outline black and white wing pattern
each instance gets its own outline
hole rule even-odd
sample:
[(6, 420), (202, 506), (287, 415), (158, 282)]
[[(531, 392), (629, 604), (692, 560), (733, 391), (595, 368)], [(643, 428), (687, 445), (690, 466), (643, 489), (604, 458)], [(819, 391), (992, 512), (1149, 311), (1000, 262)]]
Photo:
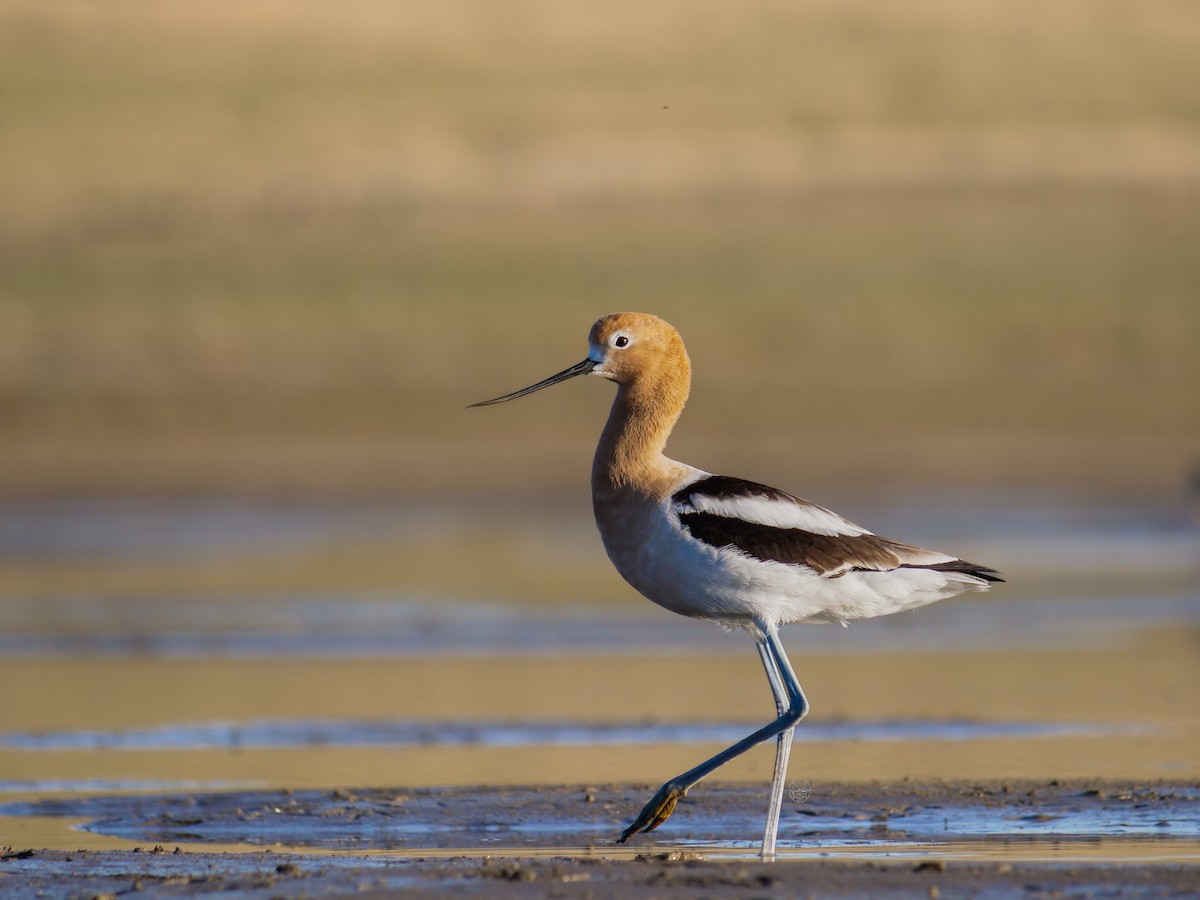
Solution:
[(837, 578), (851, 572), (879, 572), (905, 568), (918, 568), (964, 575), (986, 582), (1003, 581), (995, 570), (943, 554), (880, 537), (827, 509), (768, 486), (729, 476), (705, 475), (672, 494), (672, 507), (681, 525), (694, 539), (718, 548), (731, 547), (756, 560), (802, 566), (825, 578)]

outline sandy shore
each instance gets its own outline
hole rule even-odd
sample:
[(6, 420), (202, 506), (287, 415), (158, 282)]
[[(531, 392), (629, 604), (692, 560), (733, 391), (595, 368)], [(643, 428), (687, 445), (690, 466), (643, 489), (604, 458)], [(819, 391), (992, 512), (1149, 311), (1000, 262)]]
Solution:
[(712, 861), (675, 853), (642, 854), (627, 861), (566, 857), (532, 860), (507, 860), (471, 857), (391, 860), (351, 858), (336, 860), (266, 852), (232, 858), (223, 854), (97, 852), (75, 855), (58, 850), (6, 857), (1, 860), (6, 875), (0, 883), (14, 900), (38, 896), (114, 896), (136, 890), (139, 896), (329, 897), (420, 896), (436, 892), (483, 897), (644, 898), (669, 896), (754, 897), (819, 896), (856, 897), (1058, 896), (1193, 897), (1198, 875), (1197, 866), (1174, 864), (1120, 865), (919, 861), (815, 861), (792, 865), (744, 861)]

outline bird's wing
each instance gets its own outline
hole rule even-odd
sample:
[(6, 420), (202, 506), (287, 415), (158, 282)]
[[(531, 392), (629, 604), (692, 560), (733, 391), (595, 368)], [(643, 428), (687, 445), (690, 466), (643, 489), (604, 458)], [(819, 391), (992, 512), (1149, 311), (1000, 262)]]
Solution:
[(959, 572), (989, 581), (1000, 580), (994, 571), (946, 555), (880, 537), (822, 507), (773, 488), (733, 477), (706, 475), (678, 490), (670, 499), (681, 526), (695, 539), (718, 548), (732, 547), (756, 559), (803, 566), (824, 577), (838, 577), (853, 571), (888, 571), (903, 567)]

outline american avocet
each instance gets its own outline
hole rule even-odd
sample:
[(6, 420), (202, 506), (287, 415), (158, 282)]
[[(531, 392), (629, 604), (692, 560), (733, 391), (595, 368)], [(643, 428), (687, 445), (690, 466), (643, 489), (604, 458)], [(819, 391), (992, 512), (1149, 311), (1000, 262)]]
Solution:
[(747, 629), (753, 637), (777, 706), (777, 719), (722, 752), (664, 784), (618, 840), (623, 843), (636, 833), (652, 831), (666, 820), (689, 789), (720, 766), (766, 740), (777, 738), (774, 774), (761, 853), (764, 859), (773, 859), (793, 730), (810, 708), (778, 637), (780, 625), (797, 621), (840, 623), (904, 611), (968, 591), (982, 591), (1001, 579), (995, 570), (947, 555), (880, 537), (824, 508), (770, 487), (733, 477), (718, 476), (667, 458), (662, 452), (690, 392), (690, 362), (680, 335), (671, 325), (653, 315), (626, 312), (603, 317), (591, 327), (587, 359), (532, 386), (472, 406), (485, 406), (515, 399), (583, 374), (600, 376), (618, 384), (616, 398), (596, 449), (591, 478), (594, 512), (606, 551), (619, 573), (644, 596), (674, 613)]

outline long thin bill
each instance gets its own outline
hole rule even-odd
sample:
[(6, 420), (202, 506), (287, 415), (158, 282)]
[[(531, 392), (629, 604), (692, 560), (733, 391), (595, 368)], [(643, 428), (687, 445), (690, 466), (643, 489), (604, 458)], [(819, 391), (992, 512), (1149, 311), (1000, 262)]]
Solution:
[(489, 400), (471, 404), (467, 408), (481, 407), (497, 404), (524, 396), (551, 386), (577, 376), (590, 373), (598, 363), (589, 358), (567, 369), (526, 388)]

